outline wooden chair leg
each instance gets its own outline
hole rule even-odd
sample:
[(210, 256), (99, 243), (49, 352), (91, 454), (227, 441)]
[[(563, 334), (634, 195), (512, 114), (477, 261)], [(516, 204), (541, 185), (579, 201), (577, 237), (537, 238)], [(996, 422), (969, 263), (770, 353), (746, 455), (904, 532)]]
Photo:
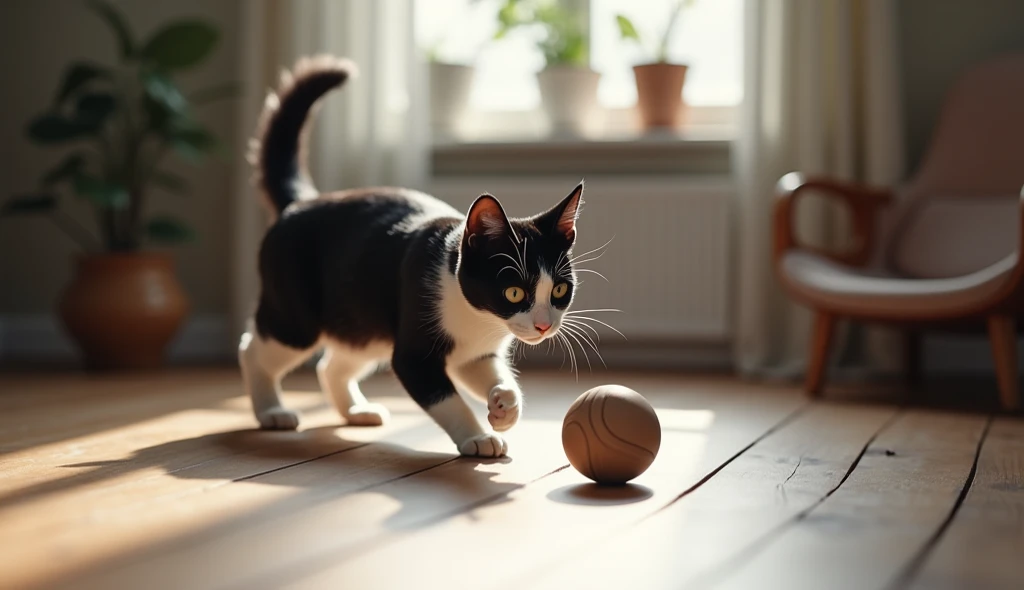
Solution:
[(1001, 403), (1004, 410), (1016, 410), (1020, 408), (1019, 375), (1017, 365), (1017, 340), (1015, 320), (1012, 316), (995, 315), (989, 317), (988, 322), (989, 335), (994, 358)]
[(832, 338), (837, 318), (833, 314), (823, 311), (818, 311), (815, 317), (809, 354), (805, 385), (806, 392), (812, 397), (816, 398), (821, 397), (826, 371), (830, 356)]

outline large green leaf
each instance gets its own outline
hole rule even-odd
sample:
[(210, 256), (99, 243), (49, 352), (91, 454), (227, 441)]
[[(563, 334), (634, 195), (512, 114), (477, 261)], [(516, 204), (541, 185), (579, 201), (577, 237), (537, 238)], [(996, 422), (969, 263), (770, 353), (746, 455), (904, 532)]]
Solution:
[(187, 110), (188, 104), (186, 99), (172, 80), (162, 73), (155, 71), (147, 71), (142, 76), (142, 81), (148, 97), (170, 112), (180, 114)]
[(185, 242), (192, 240), (195, 236), (195, 233), (189, 225), (183, 221), (169, 216), (160, 215), (152, 218), (145, 224), (145, 233), (150, 240), (161, 243), (170, 244)]
[(200, 21), (183, 21), (166, 26), (157, 32), (149, 41), (141, 51), (142, 57), (152, 63), (160, 69), (167, 70), (183, 69), (198, 64), (210, 54), (219, 40), (219, 33), (215, 27)]
[(47, 193), (36, 193), (38, 194), (21, 195), (13, 197), (6, 201), (0, 209), (0, 217), (24, 214), (45, 213), (56, 209), (57, 200), (54, 195)]
[(72, 96), (79, 90), (85, 87), (89, 82), (99, 79), (110, 78), (110, 72), (96, 65), (80, 62), (71, 65), (66, 69), (62, 80), (61, 86), (56, 97), (56, 104), (59, 104)]
[(621, 38), (627, 40), (633, 40), (638, 42), (640, 41), (640, 37), (635, 27), (629, 18), (621, 14), (616, 16), (616, 20), (620, 33)]
[(54, 185), (64, 180), (74, 178), (81, 174), (86, 163), (86, 156), (81, 152), (76, 152), (68, 155), (60, 164), (45, 174), (41, 180), (43, 185), (49, 187)]
[(188, 184), (182, 177), (167, 172), (159, 171), (155, 171), (151, 177), (151, 182), (155, 185), (160, 187), (172, 193), (182, 195), (187, 193), (189, 189)]
[(106, 93), (89, 93), (81, 96), (77, 103), (77, 113), (76, 111), (77, 122), (83, 126), (95, 129), (102, 125), (106, 120), (115, 110), (117, 102), (113, 95)]
[(51, 144), (64, 142), (82, 138), (93, 134), (93, 129), (79, 121), (68, 119), (58, 114), (43, 114), (35, 119), (30, 123), (28, 130), (29, 137), (38, 143)]
[(136, 52), (136, 47), (133, 35), (122, 13), (113, 5), (103, 0), (90, 0), (87, 5), (98, 14), (103, 20), (107, 22), (117, 37), (121, 55), (124, 58), (130, 58), (134, 56)]
[(79, 195), (89, 199), (102, 208), (122, 209), (127, 207), (129, 203), (129, 195), (127, 190), (122, 186), (104, 181), (85, 174), (79, 174), (75, 180), (75, 192)]

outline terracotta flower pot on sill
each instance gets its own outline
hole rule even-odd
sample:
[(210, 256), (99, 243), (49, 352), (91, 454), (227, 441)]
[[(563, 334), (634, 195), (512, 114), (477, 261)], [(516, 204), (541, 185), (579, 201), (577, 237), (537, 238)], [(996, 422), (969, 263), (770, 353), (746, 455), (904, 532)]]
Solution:
[(633, 66), (638, 94), (638, 108), (643, 128), (647, 130), (659, 128), (677, 129), (682, 123), (684, 110), (682, 95), (688, 66), (684, 65), (664, 63)]
[(175, 275), (172, 257), (166, 254), (156, 253), (111, 253), (85, 256), (79, 259), (75, 276), (61, 298), (59, 312), (63, 324), (83, 354), (87, 367), (91, 369), (142, 369), (159, 367), (163, 362), (166, 348), (178, 331), (188, 311), (188, 301)]

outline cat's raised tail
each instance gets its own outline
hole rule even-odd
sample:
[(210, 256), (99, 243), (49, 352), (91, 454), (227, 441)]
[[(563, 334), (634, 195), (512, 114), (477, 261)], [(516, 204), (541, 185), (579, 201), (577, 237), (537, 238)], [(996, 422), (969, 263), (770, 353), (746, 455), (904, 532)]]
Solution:
[(290, 204), (296, 200), (316, 197), (318, 193), (309, 176), (305, 161), (305, 130), (312, 110), (323, 96), (357, 74), (357, 68), (353, 62), (328, 55), (301, 58), (292, 70), (282, 72), (278, 89), (268, 94), (256, 133), (250, 143), (249, 160), (255, 169), (255, 181), (274, 220)]

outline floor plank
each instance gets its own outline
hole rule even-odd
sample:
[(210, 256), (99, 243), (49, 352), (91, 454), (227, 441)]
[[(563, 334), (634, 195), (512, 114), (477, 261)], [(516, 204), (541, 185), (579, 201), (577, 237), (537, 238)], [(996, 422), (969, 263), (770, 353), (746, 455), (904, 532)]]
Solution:
[(905, 412), (875, 439), (851, 475), (837, 491), (807, 515), (769, 540), (761, 550), (742, 563), (736, 564), (711, 586), (717, 588), (730, 588), (845, 589), (869, 590), (888, 587), (941, 526), (952, 509), (968, 478), (987, 423), (987, 418), (913, 410)]
[[(522, 487), (495, 501), (466, 507), (445, 520), (418, 530), (392, 532), (364, 550), (335, 553), (316, 565), (322, 569), (284, 587), (313, 588), (348, 586), (366, 589), (412, 587), (427, 580), (437, 588), (480, 588), (495, 583), (511, 573), (538, 567), (551, 556), (585, 544), (604, 534), (651, 515), (789, 417), (806, 403), (800, 396), (765, 393), (759, 396), (711, 395), (679, 391), (675, 410), (655, 402), (664, 429), (661, 451), (651, 468), (623, 492), (621, 488), (608, 494), (595, 491), (580, 474), (567, 468)], [(555, 423), (550, 433), (549, 452), (561, 454), (557, 438), (561, 424)], [(303, 572), (291, 570), (278, 581), (285, 583)], [(668, 399), (655, 395), (654, 400)]]
[(975, 588), (1017, 590), (1024, 588), (1024, 420), (999, 419), (994, 422), (983, 444), (973, 483), (955, 517), (935, 548), (928, 556), (921, 570), (913, 576), (911, 587), (915, 590), (951, 590), (971, 587)]
[(681, 588), (738, 559), (761, 539), (815, 505), (836, 488), (875, 434), (896, 415), (896, 408), (840, 405), (819, 403), (779, 430), (766, 437), (694, 491), (678, 500), (657, 515), (627, 530), (610, 534), (603, 544), (591, 544), (576, 555), (553, 554), (545, 568), (521, 571), (500, 586), (509, 589), (527, 587), (538, 590), (577, 587), (634, 587), (649, 590)]

